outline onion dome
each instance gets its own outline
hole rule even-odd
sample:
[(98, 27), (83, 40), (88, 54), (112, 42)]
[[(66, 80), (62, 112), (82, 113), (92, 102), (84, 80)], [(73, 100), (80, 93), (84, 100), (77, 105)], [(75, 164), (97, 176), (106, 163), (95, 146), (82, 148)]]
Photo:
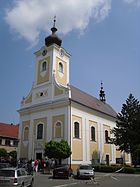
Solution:
[(56, 45), (61, 46), (62, 41), (56, 34), (57, 28), (55, 26), (56, 19), (55, 21), (56, 16), (55, 18), (54, 16), (54, 24), (52, 28), (51, 27), (52, 34), (49, 36), (45, 38), (45, 44), (47, 47), (53, 44), (58, 44)]

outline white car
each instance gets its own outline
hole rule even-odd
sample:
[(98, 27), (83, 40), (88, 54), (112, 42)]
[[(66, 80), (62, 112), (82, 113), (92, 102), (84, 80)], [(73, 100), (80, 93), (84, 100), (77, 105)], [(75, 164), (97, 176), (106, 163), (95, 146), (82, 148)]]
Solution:
[(94, 178), (94, 168), (93, 168), (88, 164), (81, 164), (77, 170), (77, 178)]
[(34, 180), (32, 175), (27, 173), (27, 171), (23, 168), (3, 168), (1, 169), (0, 170), (0, 187), (11, 187), (16, 186), (25, 187), (29, 186), (32, 187), (33, 185), (33, 180)]

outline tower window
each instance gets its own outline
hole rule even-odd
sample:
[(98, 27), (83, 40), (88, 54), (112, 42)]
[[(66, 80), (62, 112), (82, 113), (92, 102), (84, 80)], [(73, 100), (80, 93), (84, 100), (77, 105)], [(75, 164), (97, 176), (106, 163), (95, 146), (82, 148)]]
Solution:
[(46, 61), (42, 63), (42, 71), (46, 71), (47, 67), (47, 65)]
[(76, 138), (80, 138), (80, 135), (79, 130), (80, 132), (79, 128), (79, 124), (80, 123), (76, 122), (74, 124), (74, 137)]
[(95, 141), (95, 127), (92, 126), (91, 129), (91, 140), (94, 141)]
[(59, 66), (59, 71), (60, 73), (64, 73), (64, 68), (62, 63), (60, 61)]
[(37, 127), (37, 139), (42, 139), (43, 137), (43, 124), (39, 124)]

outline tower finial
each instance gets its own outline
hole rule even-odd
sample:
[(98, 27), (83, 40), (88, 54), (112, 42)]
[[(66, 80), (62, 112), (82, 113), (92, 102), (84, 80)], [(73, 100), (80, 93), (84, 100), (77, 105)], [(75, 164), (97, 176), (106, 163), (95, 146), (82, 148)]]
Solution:
[(105, 103), (106, 101), (105, 97), (105, 93), (103, 89), (103, 82), (101, 80), (101, 87), (99, 97), (102, 102)]
[(54, 18), (53, 22), (54, 21), (53, 27), (55, 28), (56, 16), (55, 14)]
[(47, 47), (53, 44), (58, 44), (56, 45), (61, 46), (62, 40), (56, 35), (57, 29), (55, 23), (56, 25), (56, 16), (54, 16), (53, 23), (53, 27), (51, 28), (52, 34), (49, 36), (45, 38), (45, 44)]
[(54, 33), (58, 30), (57, 29), (55, 26), (56, 20), (56, 16), (54, 16), (54, 21), (53, 19), (54, 24), (53, 22), (53, 27), (51, 28), (52, 34), (56, 34)]

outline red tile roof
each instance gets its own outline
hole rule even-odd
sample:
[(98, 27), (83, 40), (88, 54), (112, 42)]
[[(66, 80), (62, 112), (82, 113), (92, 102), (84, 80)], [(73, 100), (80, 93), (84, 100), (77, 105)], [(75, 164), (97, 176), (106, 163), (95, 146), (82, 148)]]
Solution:
[(11, 124), (13, 125), (9, 124), (3, 123), (0, 122), (0, 136), (3, 137), (15, 138), (18, 139), (18, 137), (19, 125), (15, 125)]

